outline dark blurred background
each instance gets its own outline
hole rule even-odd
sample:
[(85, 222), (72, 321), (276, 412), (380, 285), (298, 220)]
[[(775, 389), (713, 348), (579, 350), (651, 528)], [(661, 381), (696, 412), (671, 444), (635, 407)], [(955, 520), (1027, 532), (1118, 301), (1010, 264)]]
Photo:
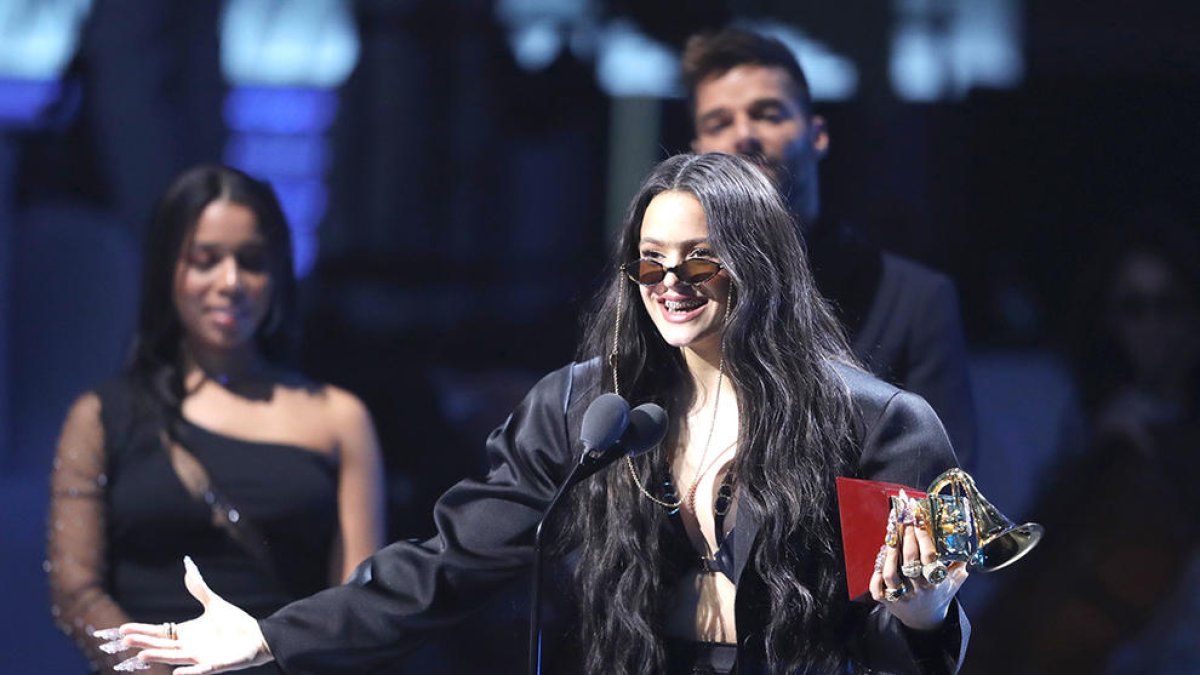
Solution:
[[(151, 202), (177, 171), (196, 162), (228, 162), (275, 183), (293, 225), (304, 315), (303, 365), (310, 374), (358, 392), (372, 411), (387, 454), (391, 535), (398, 538), (428, 535), (431, 500), (459, 476), (482, 471), (482, 440), (539, 375), (571, 359), (580, 312), (593, 292), (625, 201), (651, 163), (688, 147), (691, 132), (675, 73), (679, 48), (689, 33), (734, 22), (779, 36), (797, 50), (831, 130), (833, 148), (823, 167), (824, 205), (874, 242), (949, 274), (959, 285), (981, 433), (975, 476), (988, 496), (1014, 519), (1035, 512), (1059, 467), (1088, 452), (1107, 391), (1080, 375), (1119, 374), (1120, 359), (1096, 347), (1113, 323), (1108, 297), (1118, 265), (1102, 266), (1143, 232), (1170, 229), (1181, 243), (1195, 239), (1200, 207), (1196, 159), (1200, 154), (1200, 10), (1194, 2), (1100, 0), (1084, 4), (1011, 0), (678, 1), (586, 0), (228, 0), (222, 3), (145, 0), (0, 0), (0, 590), (0, 658), (6, 672), (83, 672), (82, 661), (50, 621), (41, 570), (48, 472), (61, 419), (74, 396), (121, 368), (134, 321), (140, 239)], [(1183, 278), (1174, 303), (1151, 307), (1195, 322), (1196, 288)], [(990, 602), (993, 585), (971, 582), (964, 598), (970, 612)], [(516, 619), (503, 635), (524, 646)], [(1182, 651), (1177, 672), (1200, 670)]]

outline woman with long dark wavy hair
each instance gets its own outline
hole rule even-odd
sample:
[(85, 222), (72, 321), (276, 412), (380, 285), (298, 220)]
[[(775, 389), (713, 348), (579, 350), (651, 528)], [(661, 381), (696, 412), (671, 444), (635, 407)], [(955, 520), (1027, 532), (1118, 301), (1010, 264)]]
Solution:
[(52, 481), (47, 567), (55, 619), (74, 638), (97, 671), (122, 659), (98, 648), (87, 628), (131, 621), (164, 621), (189, 611), (195, 602), (176, 582), (185, 553), (206, 566), (216, 583), (255, 616), (266, 616), (293, 600), (338, 583), (383, 543), (383, 497), (378, 446), (367, 409), (349, 392), (308, 380), (294, 369), (289, 355), (295, 305), (289, 228), (271, 186), (224, 166), (199, 166), (180, 174), (159, 200), (147, 233), (139, 314), (132, 360), (123, 373), (80, 397), (68, 413), (57, 452)]
[(656, 402), (668, 411), (672, 424), (657, 449), (608, 468), (575, 488), (568, 513), (556, 521), (559, 558), (574, 568), (574, 582), (556, 595), (574, 600), (568, 629), (546, 630), (567, 646), (550, 652), (544, 672), (637, 673), (955, 672), (962, 658), (968, 627), (952, 597), (967, 574), (958, 564), (940, 584), (903, 571), (937, 558), (927, 531), (900, 524), (877, 559), (868, 597), (848, 601), (835, 496), (835, 478), (847, 476), (925, 486), (955, 461), (937, 417), (924, 402), (857, 369), (833, 318), (816, 291), (790, 216), (768, 178), (748, 161), (728, 154), (674, 156), (655, 168), (632, 201), (605, 289), (589, 319), (579, 361), (545, 377), (489, 440), (492, 469), (484, 481), (464, 481), (444, 495), (434, 514), (441, 534), (425, 543), (397, 542), (367, 561), (351, 584), (287, 607), (257, 623), (212, 593), (194, 568), (184, 579), (207, 611), (170, 634), (162, 625), (125, 625), (117, 646), (143, 648), (135, 659), (190, 665), (178, 673), (204, 673), (275, 658), (291, 673), (365, 672), (382, 667), (490, 597), (498, 585), (528, 569), (535, 526), (576, 460), (582, 413), (603, 392), (617, 392), (633, 403)]

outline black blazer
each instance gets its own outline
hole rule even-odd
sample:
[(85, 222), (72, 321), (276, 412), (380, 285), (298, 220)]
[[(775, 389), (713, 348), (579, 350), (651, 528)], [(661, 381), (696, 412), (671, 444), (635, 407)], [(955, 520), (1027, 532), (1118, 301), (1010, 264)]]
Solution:
[(911, 260), (881, 250), (859, 239), (850, 228), (821, 220), (805, 235), (813, 273), (822, 294), (830, 300), (859, 360), (876, 376), (926, 399), (942, 420), (958, 457), (968, 469), (972, 466), (977, 430), (968, 371), (968, 356), (955, 284), (949, 277)]
[[(463, 480), (439, 498), (433, 514), (439, 534), (425, 542), (401, 541), (382, 549), (361, 566), (354, 581), (292, 604), (260, 622), (266, 641), (285, 671), (291, 674), (375, 672), (417, 647), (434, 631), (454, 625), (526, 570), (532, 559), (533, 531), (554, 493), (577, 460), (577, 438), (583, 410), (600, 392), (597, 363), (560, 368), (540, 381), (486, 442), (491, 468), (485, 480)], [(921, 489), (956, 461), (940, 422), (924, 400), (858, 371), (836, 366), (861, 413), (859, 477), (907, 484)], [(881, 605), (861, 605), (861, 620), (847, 638), (852, 655), (877, 673), (955, 672), (965, 651), (970, 626), (956, 603), (946, 627), (936, 636), (935, 657), (920, 668), (913, 647), (916, 641)], [(768, 617), (751, 609), (765, 606), (757, 576), (746, 565), (756, 546), (758, 526), (740, 509), (734, 555), (738, 590), (735, 611), (739, 636), (761, 635)], [(766, 673), (761, 652), (747, 639), (739, 647), (739, 674)]]
[(854, 353), (872, 373), (922, 397), (936, 410), (946, 429), (960, 460), (969, 467), (973, 460), (976, 441), (976, 422), (968, 371), (968, 354), (960, 316), (957, 291), (952, 281), (947, 277), (907, 259), (884, 252), (881, 256), (881, 278), (865, 318), (852, 337)]

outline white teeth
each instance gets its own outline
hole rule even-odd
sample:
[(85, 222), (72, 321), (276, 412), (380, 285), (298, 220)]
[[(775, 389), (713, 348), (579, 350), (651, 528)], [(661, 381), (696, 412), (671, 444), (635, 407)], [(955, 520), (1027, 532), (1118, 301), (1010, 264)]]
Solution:
[(668, 300), (663, 302), (667, 310), (671, 312), (685, 312), (696, 308), (704, 304), (706, 300), (698, 299), (676, 301)]

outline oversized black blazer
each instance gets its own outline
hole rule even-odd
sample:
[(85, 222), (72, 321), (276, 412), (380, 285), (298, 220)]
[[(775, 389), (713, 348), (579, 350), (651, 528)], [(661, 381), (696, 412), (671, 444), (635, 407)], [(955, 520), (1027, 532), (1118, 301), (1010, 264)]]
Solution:
[(977, 434), (975, 413), (969, 379), (967, 346), (962, 328), (957, 291), (950, 278), (905, 258), (884, 252), (881, 256), (881, 271), (879, 283), (864, 319), (851, 338), (855, 355), (874, 374), (924, 398), (934, 408), (947, 431), (959, 459), (969, 468), (973, 460)]
[[(435, 505), (434, 518), (438, 534), (425, 542), (401, 541), (382, 549), (360, 567), (353, 581), (291, 604), (259, 623), (275, 658), (288, 674), (387, 672), (389, 665), (418, 646), (434, 632), (455, 624), (527, 569), (532, 559), (533, 532), (552, 496), (577, 459), (577, 437), (583, 410), (600, 392), (596, 362), (563, 367), (542, 379), (487, 441), (491, 469), (484, 480), (464, 480), (446, 492)], [(955, 465), (955, 458), (938, 417), (920, 397), (900, 390), (860, 371), (835, 365), (861, 413), (858, 477), (906, 484), (923, 489), (944, 470)], [(758, 524), (740, 509), (734, 551), (738, 593), (735, 610), (739, 636), (745, 638), (739, 649), (739, 674), (766, 673), (762, 654), (746, 636), (760, 635), (768, 617), (754, 608), (767, 607), (761, 581), (747, 564), (757, 544)], [(871, 603), (861, 606), (861, 619), (847, 636), (851, 653), (877, 673), (920, 673), (907, 631), (882, 607)], [(956, 671), (966, 647), (969, 624), (956, 603), (945, 630), (940, 631), (935, 671)]]

